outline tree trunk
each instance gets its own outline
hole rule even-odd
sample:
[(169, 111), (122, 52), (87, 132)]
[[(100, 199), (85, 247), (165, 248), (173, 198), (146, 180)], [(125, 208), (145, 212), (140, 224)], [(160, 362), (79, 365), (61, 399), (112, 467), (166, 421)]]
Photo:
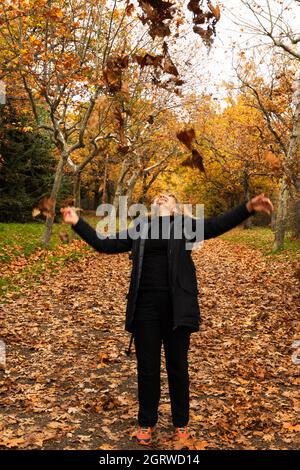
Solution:
[(274, 210), (271, 215), (271, 229), (275, 234), (276, 226), (276, 211)]
[(142, 182), (142, 192), (138, 202), (142, 204), (144, 204), (146, 199), (147, 187), (147, 174), (145, 173), (143, 173)]
[(100, 203), (100, 198), (102, 198), (102, 193), (100, 187), (100, 183), (99, 178), (96, 177), (95, 179), (94, 190), (93, 206), (93, 210), (97, 210), (97, 208)]
[(104, 166), (103, 184), (102, 200), (102, 204), (106, 203), (107, 201), (107, 188), (108, 170), (108, 154), (107, 154), (105, 159)]
[(125, 159), (122, 164), (121, 170), (118, 179), (114, 196), (113, 201), (113, 207), (114, 205), (116, 211), (116, 215), (118, 215), (119, 207), (119, 197), (124, 194), (123, 193), (124, 179), (127, 172), (129, 168), (129, 165)]
[(277, 250), (283, 247), (284, 243), (285, 230), (286, 226), (287, 218), (287, 207), (289, 195), (289, 189), (286, 176), (284, 175), (281, 181), (279, 198), (277, 211), (276, 216), (275, 233), (275, 237), (273, 246), (273, 250)]
[(299, 156), (300, 152), (300, 72), (298, 72), (293, 82), (294, 93), (292, 102), (295, 107), (292, 123), (292, 131), (289, 146), (288, 152), (286, 158), (284, 162), (284, 168), (285, 172), (289, 179), (289, 183), (291, 186), (291, 196), (295, 196), (299, 194), (300, 190), (300, 182), (299, 178), (300, 168)]
[(51, 215), (47, 216), (45, 226), (43, 237), (43, 241), (42, 239), (44, 245), (48, 246), (50, 241), (55, 214), (56, 205), (57, 197), (61, 184), (63, 172), (64, 160), (63, 158), (60, 158), (56, 168), (55, 176), (50, 197), (53, 202), (53, 215)]
[(81, 172), (79, 172), (74, 175), (74, 184), (73, 191), (74, 201), (74, 205), (76, 209), (77, 214), (80, 215), (81, 196), (80, 192), (81, 180)]
[(287, 154), (283, 163), (284, 173), (281, 183), (279, 201), (276, 218), (276, 225), (275, 238), (273, 246), (273, 249), (276, 250), (284, 246), (284, 239), (287, 221), (287, 211), (289, 196), (298, 192), (299, 165), (298, 158), (300, 147), (300, 79), (295, 78), (294, 83), (294, 88), (293, 103), (295, 106), (295, 111), (293, 116), (291, 137)]
[(135, 171), (134, 171), (127, 184), (127, 186), (126, 195), (128, 199), (127, 200), (128, 208), (132, 203), (132, 195), (136, 184), (138, 180), (141, 175), (141, 170), (139, 169)]

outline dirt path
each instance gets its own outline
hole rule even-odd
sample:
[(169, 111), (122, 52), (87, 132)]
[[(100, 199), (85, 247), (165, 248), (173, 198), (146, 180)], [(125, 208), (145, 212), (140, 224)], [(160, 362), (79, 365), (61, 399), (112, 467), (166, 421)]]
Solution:
[[(132, 435), (136, 427), (137, 399), (136, 361), (133, 346), (130, 358), (124, 355), (131, 335), (124, 330), (126, 295), (130, 271), (130, 262), (127, 254), (110, 256), (91, 252), (88, 256), (70, 264), (59, 275), (45, 274), (42, 283), (21, 298), (9, 301), (0, 312), (1, 338), (6, 343), (7, 363), (6, 370), (0, 370), (1, 385), (0, 390), (2, 419), (0, 425), (0, 448), (87, 449), (139, 449)], [(299, 449), (299, 400), (300, 366), (292, 363), (293, 341), (300, 339), (299, 324), (299, 282), (294, 278), (289, 262), (269, 262), (258, 251), (229, 243), (219, 238), (207, 241), (204, 248), (192, 254), (197, 268), (200, 292), (199, 299), (203, 320), (200, 332), (192, 334), (190, 353), (190, 425), (194, 435), (193, 449)], [(174, 445), (170, 438), (172, 427), (164, 355), (162, 361), (162, 389), (158, 430), (152, 448), (169, 450)]]

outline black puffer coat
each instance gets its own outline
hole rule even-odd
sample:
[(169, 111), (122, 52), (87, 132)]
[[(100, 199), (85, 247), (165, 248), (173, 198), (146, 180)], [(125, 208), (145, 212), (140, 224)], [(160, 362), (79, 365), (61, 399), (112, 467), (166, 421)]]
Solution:
[[(197, 240), (184, 231), (182, 238), (174, 237), (174, 224), (176, 217), (180, 217), (182, 222), (188, 217), (175, 216), (170, 225), (170, 235), (168, 243), (169, 275), (169, 283), (172, 296), (173, 308), (173, 329), (181, 325), (186, 325), (190, 327), (192, 332), (198, 331), (201, 320), (198, 299), (198, 291), (195, 266), (191, 257), (191, 250), (186, 248), (186, 240), (193, 244)], [(129, 349), (125, 352), (129, 355), (133, 337), (132, 325), (142, 268), (145, 239), (141, 228), (139, 238), (133, 239), (131, 235), (134, 226), (125, 231), (116, 232), (115, 236), (110, 235), (104, 238), (98, 238), (96, 231), (81, 216), (78, 221), (72, 228), (86, 242), (99, 252), (112, 254), (132, 251), (132, 268), (126, 312), (125, 329), (132, 333)], [(204, 240), (218, 236), (235, 227), (255, 213), (255, 211), (249, 212), (246, 206), (246, 200), (234, 208), (219, 216), (204, 218)], [(191, 228), (195, 233), (196, 227), (196, 219), (189, 218)]]

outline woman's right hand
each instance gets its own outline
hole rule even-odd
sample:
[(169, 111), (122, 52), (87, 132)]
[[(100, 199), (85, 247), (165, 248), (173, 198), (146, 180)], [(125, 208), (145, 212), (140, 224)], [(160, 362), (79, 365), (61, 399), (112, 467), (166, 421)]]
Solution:
[(75, 225), (78, 222), (79, 218), (79, 217), (73, 207), (66, 207), (65, 208), (61, 208), (60, 211), (61, 212), (63, 216), (64, 222), (71, 225)]

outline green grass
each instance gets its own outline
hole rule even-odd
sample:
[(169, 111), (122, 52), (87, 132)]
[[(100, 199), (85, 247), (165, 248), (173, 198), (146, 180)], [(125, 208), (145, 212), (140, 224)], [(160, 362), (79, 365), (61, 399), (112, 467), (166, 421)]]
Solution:
[[(12, 261), (13, 258), (22, 255), (28, 258), (35, 250), (43, 248), (42, 242), (41, 242), (44, 229), (44, 225), (36, 223), (0, 223), (0, 262), (4, 262), (8, 263)], [(50, 249), (54, 249), (59, 240), (58, 232), (61, 227), (59, 224), (54, 224), (53, 235), (49, 248)]]
[(253, 226), (249, 229), (244, 229), (240, 227), (234, 229), (222, 235), (222, 239), (226, 240), (233, 243), (240, 243), (251, 247), (260, 251), (265, 256), (279, 261), (289, 259), (293, 260), (297, 257), (300, 257), (300, 239), (296, 240), (291, 239), (290, 234), (286, 234), (284, 248), (273, 252), (274, 235), (270, 228)]
[[(8, 274), (2, 275), (0, 279), (0, 294), (12, 293), (18, 296), (24, 283), (29, 286), (39, 282), (42, 274), (47, 270), (56, 273), (70, 261), (76, 261), (94, 250), (86, 244), (75, 248), (60, 241), (59, 232), (65, 231), (71, 235), (75, 235), (71, 227), (65, 224), (54, 224), (50, 245), (46, 249), (41, 242), (44, 229), (44, 224), (34, 223), (0, 223), (0, 264), (5, 269), (12, 267)], [(255, 227), (246, 230), (238, 226), (220, 237), (234, 244), (242, 244), (258, 250), (270, 260), (293, 260), (300, 257), (300, 240), (293, 240), (287, 236), (285, 242), (284, 249), (272, 253), (273, 233), (269, 228)], [(94, 227), (100, 219), (91, 214), (82, 216)], [(24, 260), (24, 256), (26, 261), (21, 269), (14, 271), (14, 261)]]
[[(62, 231), (67, 233), (72, 237), (76, 236), (70, 226), (63, 223), (59, 224), (55, 223), (53, 226), (51, 241), (48, 247), (45, 247), (42, 242), (42, 238), (44, 230), (44, 223), (0, 223), (0, 266), (7, 267), (12, 268), (8, 275), (4, 274), (0, 277), (0, 294), (14, 293), (14, 298), (21, 294), (21, 290), (25, 281), (27, 286), (31, 286), (38, 282), (42, 274), (47, 270), (51, 270), (52, 273), (57, 273), (65, 265), (71, 261), (76, 261), (94, 249), (85, 244), (81, 247), (71, 248), (69, 244), (61, 241), (59, 234)], [(86, 214), (83, 217), (95, 228), (100, 219), (94, 215)], [(14, 262), (18, 261), (24, 262), (24, 266), (16, 272)]]
[[(30, 257), (33, 253), (39, 249), (46, 249), (42, 242), (42, 238), (44, 230), (44, 223), (0, 223), (0, 263), (9, 263), (16, 257), (21, 256)], [(60, 224), (54, 223), (50, 243), (46, 250), (55, 251), (58, 244), (60, 245), (64, 242), (60, 241), (59, 232), (66, 231), (69, 235), (73, 234), (71, 227), (66, 224)], [(94, 216), (84, 215), (84, 217), (94, 228), (100, 219)]]

